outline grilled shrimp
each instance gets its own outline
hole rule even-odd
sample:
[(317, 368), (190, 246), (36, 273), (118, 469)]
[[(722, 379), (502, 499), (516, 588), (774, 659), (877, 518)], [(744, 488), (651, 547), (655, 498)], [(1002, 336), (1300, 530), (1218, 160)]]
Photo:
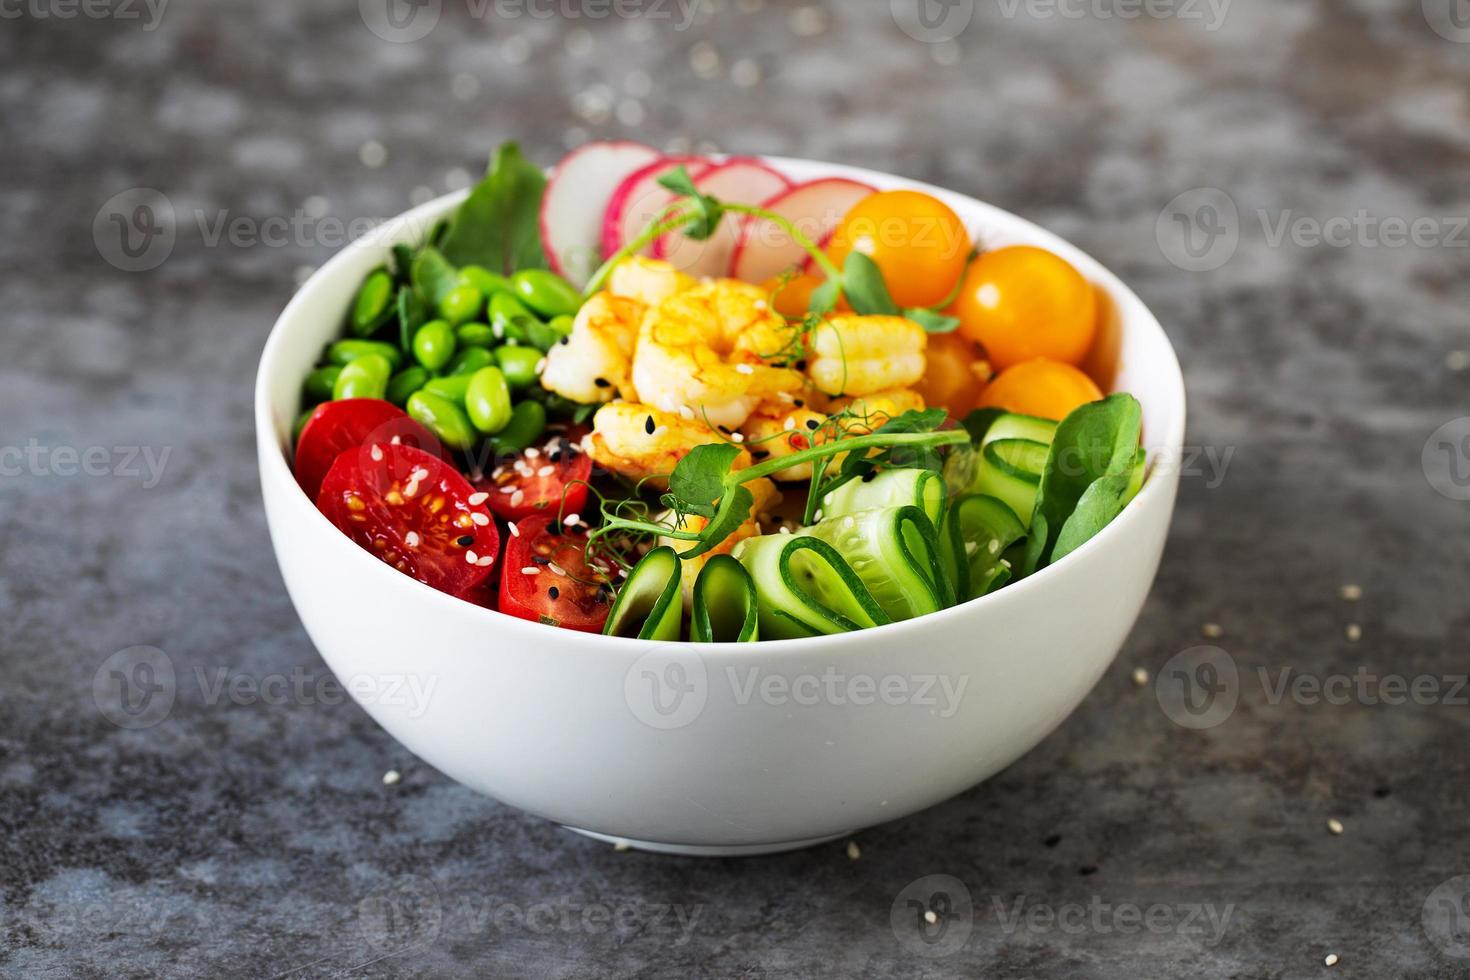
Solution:
[[(828, 416), (815, 410), (808, 399), (792, 400), (778, 398), (762, 401), (740, 430), (754, 459), (760, 461), (770, 458), (778, 459), (807, 448), (815, 442), (822, 443), (830, 434), (829, 430), (820, 429)], [(773, 479), (784, 482), (807, 480), (812, 477), (812, 464), (808, 462), (795, 465), (773, 474)]]
[(842, 422), (844, 431), (850, 434), (866, 434), (909, 410), (922, 410), (926, 407), (923, 397), (915, 391), (903, 387), (860, 396), (834, 400), (830, 407), (833, 413), (845, 411), (851, 412), (852, 416)]
[(808, 374), (821, 390), (831, 395), (865, 395), (889, 389), (904, 388), (917, 382), (925, 372), (927, 335), (917, 323), (899, 316), (863, 316), (839, 314), (827, 317), (811, 333), (809, 343), (815, 356), (809, 363)]
[[(789, 333), (783, 318), (770, 310), (766, 293), (758, 287), (731, 280), (717, 280), (674, 295), (645, 316), (640, 329), (632, 367), (632, 379), (642, 401), (672, 413), (688, 408), (714, 425), (733, 430), (740, 426), (765, 396), (799, 390), (804, 379), (794, 370), (767, 365), (756, 345), (779, 333)], [(757, 339), (741, 343), (741, 338), (751, 332)]]
[(619, 263), (609, 277), (607, 291), (615, 295), (637, 300), (649, 307), (655, 307), (674, 294), (692, 289), (697, 283), (694, 279), (667, 262), (634, 255)]
[[(717, 441), (717, 437), (701, 420), (665, 411), (649, 405), (616, 400), (599, 409), (593, 419), (593, 430), (583, 445), (596, 464), (638, 481), (650, 477), (655, 485), (663, 487), (675, 466), (694, 446)], [(737, 470), (750, 465), (750, 454), (743, 447), (731, 467)]]
[(637, 395), (630, 379), (630, 370), (639, 324), (647, 307), (636, 299), (600, 292), (586, 301), (578, 312), (571, 332), (564, 342), (554, 345), (548, 353), (541, 379), (542, 387), (579, 403), (606, 402), (619, 395), (628, 399), (636, 399)]
[[(728, 554), (740, 540), (762, 534), (758, 517), (770, 513), (781, 501), (781, 493), (769, 479), (759, 478), (744, 484), (754, 496), (751, 516), (740, 525), (722, 542), (706, 553), (681, 561), (681, 588), (686, 609), (691, 606), (693, 585), (707, 560), (716, 554)], [(659, 518), (663, 522), (674, 525), (680, 530), (699, 532), (708, 524), (708, 519), (695, 515), (687, 515), (675, 522), (673, 512), (666, 512)], [(688, 550), (690, 542), (669, 537), (659, 537), (657, 544), (672, 546), (676, 552)]]

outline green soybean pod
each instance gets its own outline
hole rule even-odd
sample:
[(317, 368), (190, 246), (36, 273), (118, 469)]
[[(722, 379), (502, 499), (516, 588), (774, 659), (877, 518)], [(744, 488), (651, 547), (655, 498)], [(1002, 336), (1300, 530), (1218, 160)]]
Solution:
[(326, 358), (332, 365), (345, 366), (358, 357), (374, 354), (385, 357), (394, 368), (400, 363), (403, 355), (395, 346), (384, 342), (356, 339), (345, 339), (334, 342), (327, 348)]
[(454, 326), (468, 322), (478, 317), (485, 308), (485, 297), (475, 286), (461, 285), (451, 289), (443, 296), (438, 306), (441, 316)]
[(523, 343), (527, 342), (531, 325), (540, 322), (514, 295), (502, 291), (491, 298), (489, 305), (490, 320), (492, 325), (504, 339)]
[(471, 422), (482, 432), (492, 434), (502, 430), (510, 420), (512, 413), (512, 406), (509, 387), (503, 374), (498, 367), (489, 366), (481, 369), (470, 376), (464, 399), (466, 410)]
[(455, 333), (458, 348), (476, 347), (493, 348), (499, 342), (492, 327), (486, 323), (472, 322), (457, 327)]
[(401, 407), (405, 405), (410, 395), (424, 387), (432, 377), (429, 371), (420, 365), (414, 365), (397, 373), (390, 379), (385, 396), (386, 400)]
[(342, 369), (341, 365), (329, 364), (315, 369), (308, 374), (303, 385), (303, 394), (305, 402), (313, 404), (331, 400), (336, 381)]
[(507, 455), (518, 454), (533, 445), (545, 430), (546, 422), (546, 413), (544, 407), (538, 401), (526, 400), (515, 405), (512, 410), (510, 419), (494, 437), (492, 443), (496, 455)]
[(543, 359), (541, 352), (535, 348), (518, 346), (504, 346), (496, 348), (493, 352), (497, 364), (505, 376), (507, 382), (512, 389), (523, 389), (534, 383), (538, 375), (538, 367)]
[(379, 354), (369, 353), (356, 358), (342, 368), (333, 388), (333, 399), (363, 398), (384, 399), (393, 367), (387, 358)]
[(455, 352), (456, 342), (454, 331), (446, 320), (439, 319), (430, 321), (419, 328), (412, 340), (413, 353), (418, 362), (430, 371), (437, 371), (450, 361)]
[(511, 291), (509, 281), (506, 277), (492, 272), (480, 265), (468, 265), (460, 268), (457, 279), (457, 284), (471, 286), (479, 290), (483, 297), (488, 298), (493, 297), (496, 293)]
[(385, 323), (394, 311), (395, 292), (393, 278), (386, 269), (379, 268), (368, 275), (355, 297), (349, 320), (351, 332), (358, 337), (370, 336)]
[(463, 403), (471, 380), (472, 374), (460, 374), (434, 378), (427, 381), (420, 390), (441, 396), (456, 402)]
[(545, 317), (575, 314), (582, 304), (582, 296), (570, 283), (554, 273), (540, 269), (527, 269), (515, 273), (510, 281), (516, 296), (528, 307)]
[(493, 355), (487, 348), (473, 347), (461, 351), (446, 367), (443, 373), (447, 375), (452, 375), (472, 374), (484, 367), (494, 364), (495, 360)]
[(424, 426), (446, 445), (459, 450), (465, 450), (471, 447), (477, 437), (474, 429), (464, 411), (456, 402), (431, 392), (421, 391), (415, 393), (407, 400), (406, 409), (409, 416)]

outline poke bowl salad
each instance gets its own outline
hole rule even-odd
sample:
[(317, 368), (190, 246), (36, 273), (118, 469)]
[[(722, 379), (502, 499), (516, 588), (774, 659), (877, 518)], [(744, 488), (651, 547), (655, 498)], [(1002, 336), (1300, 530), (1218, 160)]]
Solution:
[(742, 642), (841, 633), (910, 619), (981, 598), (1065, 558), (1110, 523), (1142, 487), (1141, 406), (1127, 393), (1106, 394), (1084, 369), (1102, 318), (1095, 287), (1061, 256), (1034, 246), (985, 247), (944, 201), (918, 190), (879, 190), (839, 175), (795, 182), (759, 158), (670, 156), (631, 142), (594, 142), (574, 151), (547, 174), (508, 143), (495, 153), (486, 176), (451, 214), (367, 275), (343, 316), (344, 328), (302, 382), (303, 411), (294, 431), (294, 474), (301, 488), (339, 531), (396, 571), (464, 601), (552, 627), (661, 641)]

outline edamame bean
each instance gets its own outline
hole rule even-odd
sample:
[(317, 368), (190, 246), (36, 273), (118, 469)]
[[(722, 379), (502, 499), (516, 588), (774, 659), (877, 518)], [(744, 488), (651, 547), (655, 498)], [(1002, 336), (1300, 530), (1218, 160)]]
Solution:
[(341, 369), (333, 389), (333, 399), (364, 398), (381, 399), (385, 397), (388, 382), (392, 373), (392, 366), (387, 358), (379, 354), (369, 353), (355, 358)]
[(415, 333), (412, 344), (414, 356), (424, 367), (431, 371), (437, 371), (450, 361), (455, 352), (456, 342), (454, 331), (445, 320), (440, 319), (427, 322)]
[(422, 389), (431, 378), (430, 371), (419, 365), (414, 365), (397, 373), (390, 379), (385, 396), (386, 400), (401, 407), (414, 392)]
[(460, 352), (446, 368), (444, 374), (451, 375), (472, 374), (484, 367), (495, 363), (493, 354), (487, 348), (473, 347)]
[(450, 324), (456, 326), (476, 318), (485, 309), (485, 299), (482, 293), (473, 286), (464, 285), (455, 287), (445, 294), (439, 303), (439, 312)]
[(497, 293), (509, 291), (511, 287), (506, 277), (492, 272), (482, 266), (476, 265), (468, 265), (461, 268), (458, 273), (457, 284), (471, 286), (479, 290), (483, 297), (488, 299)]
[(507, 455), (518, 454), (535, 443), (545, 429), (546, 421), (546, 413), (544, 408), (538, 401), (526, 400), (514, 405), (509, 422), (492, 439), (492, 446), (496, 455)]
[(355, 339), (344, 339), (335, 342), (327, 348), (326, 359), (332, 364), (344, 366), (353, 360), (364, 355), (376, 354), (386, 358), (394, 368), (399, 364), (403, 355), (396, 347), (386, 342)]
[(539, 350), (530, 347), (504, 346), (495, 349), (493, 353), (497, 364), (505, 376), (508, 384), (514, 389), (524, 388), (534, 383), (537, 377), (537, 367), (543, 356)]
[(527, 269), (515, 273), (511, 278), (510, 283), (517, 297), (526, 305), (544, 317), (575, 314), (582, 304), (582, 297), (574, 287), (555, 273), (540, 269)]
[(552, 318), (548, 324), (559, 337), (565, 337), (571, 335), (575, 322), (575, 318), (571, 315), (561, 315)]
[(407, 400), (406, 409), (409, 416), (427, 428), (446, 445), (464, 451), (472, 446), (476, 438), (476, 433), (463, 409), (453, 401), (431, 392), (421, 391), (415, 393)]
[(422, 386), (420, 390), (441, 396), (457, 403), (464, 403), (472, 374), (460, 374), (430, 379)]
[(319, 403), (332, 399), (333, 390), (337, 379), (342, 369), (340, 365), (326, 365), (315, 369), (307, 375), (303, 385), (304, 401), (311, 403)]
[(472, 424), (482, 432), (489, 434), (497, 432), (504, 428), (511, 418), (512, 406), (509, 389), (504, 376), (499, 367), (483, 367), (470, 377), (464, 400), (466, 411)]
[(533, 320), (528, 324), (527, 331), (530, 345), (541, 352), (548, 352), (562, 338), (549, 324), (538, 320)]
[(480, 323), (467, 323), (456, 328), (456, 336), (457, 346), (461, 348), (472, 347), (493, 348), (498, 342), (493, 329), (489, 324)]
[(517, 298), (509, 293), (502, 292), (495, 295), (490, 299), (489, 308), (492, 327), (499, 331), (502, 338), (523, 343), (527, 342), (531, 325), (540, 322)]
[(359, 337), (368, 337), (385, 323), (392, 312), (393, 304), (396, 298), (392, 276), (384, 269), (380, 268), (369, 274), (357, 293), (350, 318), (350, 326), (353, 334)]

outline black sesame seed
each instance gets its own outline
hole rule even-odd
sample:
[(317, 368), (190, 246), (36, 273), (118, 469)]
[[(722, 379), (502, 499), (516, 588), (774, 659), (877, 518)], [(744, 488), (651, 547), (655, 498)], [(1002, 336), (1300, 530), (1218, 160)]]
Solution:
[(795, 407), (800, 408), (805, 406), (804, 400), (800, 399), (795, 399), (794, 402)]
[(730, 428), (720, 425), (718, 427), (719, 431), (727, 435), (733, 434)]
[(456, 538), (455, 544), (461, 547), (467, 547), (475, 543), (475, 538), (473, 535), (467, 534)]
[(650, 435), (654, 434), (656, 427), (653, 417), (650, 415), (646, 417), (645, 426), (645, 432)]
[(594, 379), (594, 384), (599, 388), (605, 388), (610, 387), (610, 382), (605, 377), (598, 377)]
[(876, 477), (877, 473), (875, 470), (870, 470), (864, 474), (861, 479), (863, 483), (871, 482)]
[(545, 556), (536, 555), (531, 558), (533, 564), (542, 565), (546, 565), (550, 563), (550, 558)]
[(807, 367), (807, 363), (804, 358), (796, 362), (796, 369), (799, 371), (805, 371)]
[(557, 342), (562, 345), (567, 345), (570, 343), (570, 339), (568, 336), (564, 336)]
[(555, 586), (553, 586), (548, 589), (548, 596), (554, 600), (558, 599), (560, 594), (559, 589)]
[(752, 457), (757, 460), (766, 458), (770, 455), (770, 451), (768, 450), (756, 448), (751, 450)]
[(820, 423), (815, 419), (809, 419), (806, 423), (807, 428), (814, 431), (819, 428)]

